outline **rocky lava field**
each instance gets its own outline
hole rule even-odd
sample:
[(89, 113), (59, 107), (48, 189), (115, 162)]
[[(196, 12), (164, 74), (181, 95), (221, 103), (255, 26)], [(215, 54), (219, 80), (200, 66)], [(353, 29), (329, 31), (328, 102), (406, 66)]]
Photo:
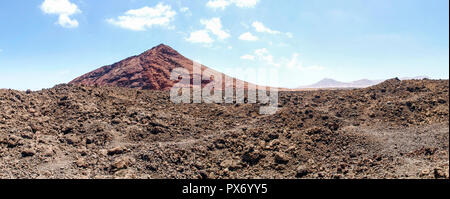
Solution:
[(127, 88), (63, 85), (35, 92), (28, 91), (0, 90), (0, 178), (159, 178), (213, 178), (279, 178), (449, 178), (449, 80), (415, 80), (403, 81), (392, 79), (375, 86), (364, 89), (280, 92), (280, 110), (274, 115), (258, 115), (259, 104), (172, 104), (167, 91), (155, 91)]

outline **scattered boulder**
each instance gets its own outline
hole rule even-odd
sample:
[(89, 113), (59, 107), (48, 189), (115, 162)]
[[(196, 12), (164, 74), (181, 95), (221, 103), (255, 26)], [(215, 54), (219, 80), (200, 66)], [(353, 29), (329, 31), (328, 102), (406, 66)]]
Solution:
[(275, 163), (280, 164), (286, 164), (288, 163), (290, 158), (289, 158), (287, 154), (282, 152), (276, 152), (274, 157)]
[(67, 134), (69, 135), (65, 135), (65, 139), (67, 143), (71, 145), (75, 145), (79, 143), (80, 141), (79, 135), (78, 137), (76, 134)]
[(297, 167), (296, 172), (296, 177), (298, 178), (302, 178), (306, 176), (311, 172), (309, 168), (308, 167), (304, 165), (301, 165)]
[(117, 159), (111, 164), (110, 169), (110, 170), (114, 172), (122, 169), (126, 169), (132, 162), (131, 158), (127, 157), (123, 157), (118, 159)]
[(108, 150), (107, 154), (111, 156), (124, 153), (125, 151), (126, 153), (126, 148), (121, 146), (120, 147), (116, 147)]
[(88, 166), (88, 165), (87, 161), (83, 158), (79, 158), (76, 162), (75, 160), (76, 167), (77, 166), (81, 168), (87, 168)]
[(22, 151), (21, 153), (22, 157), (30, 157), (35, 155), (36, 153), (36, 151), (34, 149), (28, 148), (23, 150)]
[(242, 156), (242, 161), (251, 165), (254, 165), (258, 163), (261, 159), (265, 157), (262, 153), (257, 150), (253, 151), (254, 150), (251, 150), (247, 152)]
[(221, 162), (220, 166), (224, 168), (228, 168), (231, 172), (232, 171), (242, 168), (242, 167), (239, 162), (239, 161), (233, 159), (230, 159), (226, 160), (222, 162)]

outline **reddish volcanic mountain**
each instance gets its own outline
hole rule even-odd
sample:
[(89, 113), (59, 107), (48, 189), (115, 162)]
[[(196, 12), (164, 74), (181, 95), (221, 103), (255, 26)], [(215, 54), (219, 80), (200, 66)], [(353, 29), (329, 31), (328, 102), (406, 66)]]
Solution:
[[(168, 90), (177, 82), (169, 79), (173, 69), (181, 67), (186, 69), (190, 72), (191, 84), (194, 75), (199, 75), (197, 74), (193, 74), (193, 61), (185, 57), (167, 45), (161, 44), (139, 55), (131, 57), (111, 65), (105, 66), (88, 73), (77, 78), (68, 83), (70, 84), (85, 85), (112, 86), (134, 88), (138, 88), (146, 90)], [(202, 72), (204, 76), (207, 75), (211, 76), (222, 75), (222, 78), (229, 77), (202, 65)], [(201, 81), (203, 86), (211, 82), (212, 81)], [(234, 85), (224, 85), (236, 88), (237, 87)], [(210, 72), (206, 72), (207, 68)], [(238, 82), (242, 80), (234, 80)], [(245, 87), (247, 87), (247, 83), (245, 83)]]

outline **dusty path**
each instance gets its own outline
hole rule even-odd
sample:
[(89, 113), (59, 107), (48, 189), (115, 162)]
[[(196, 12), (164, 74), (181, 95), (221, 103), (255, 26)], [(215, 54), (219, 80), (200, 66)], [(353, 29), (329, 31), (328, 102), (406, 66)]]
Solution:
[(369, 153), (382, 158), (387, 159), (390, 173), (385, 176), (397, 176), (403, 178), (417, 178), (417, 176), (428, 178), (433, 178), (437, 177), (448, 176), (449, 160), (449, 130), (448, 123), (444, 124), (437, 124), (415, 127), (363, 127), (349, 127), (344, 130), (350, 134), (355, 134), (361, 136), (365, 136), (369, 145), (367, 148)]

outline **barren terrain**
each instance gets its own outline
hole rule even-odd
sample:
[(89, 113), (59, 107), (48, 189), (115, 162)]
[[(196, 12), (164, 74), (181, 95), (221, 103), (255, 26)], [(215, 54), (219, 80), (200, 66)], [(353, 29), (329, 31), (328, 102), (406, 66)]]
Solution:
[(280, 92), (280, 110), (274, 115), (258, 115), (259, 104), (172, 104), (167, 91), (152, 91), (129, 88), (101, 87), (77, 85), (59, 85), (53, 88), (35, 92), (24, 92), (0, 89), (0, 178), (228, 178), (445, 178), (449, 179), (449, 80), (413, 80), (403, 81), (393, 79), (366, 89), (292, 92)]

